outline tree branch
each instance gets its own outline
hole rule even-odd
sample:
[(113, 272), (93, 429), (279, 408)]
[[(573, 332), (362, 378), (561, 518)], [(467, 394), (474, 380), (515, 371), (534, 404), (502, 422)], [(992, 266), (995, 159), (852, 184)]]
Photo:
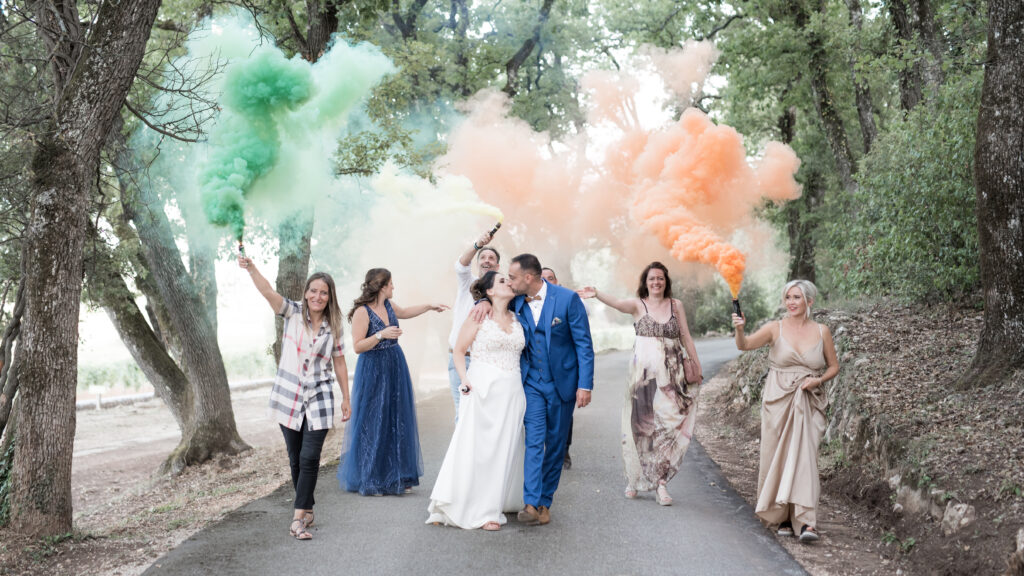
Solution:
[(148, 127), (158, 133), (178, 141), (190, 143), (195, 143), (201, 141), (197, 138), (193, 139), (183, 137), (160, 127), (152, 123), (140, 112), (133, 108), (129, 102), (125, 100), (124, 105), (131, 113)]
[(731, 16), (723, 23), (712, 28), (710, 32), (702, 37), (695, 39), (699, 41), (711, 40), (719, 32), (724, 30), (733, 22), (740, 19), (743, 19), (747, 16), (738, 13)]
[(518, 79), (518, 72), (522, 65), (530, 55), (540, 39), (542, 29), (549, 17), (554, 0), (545, 0), (538, 14), (538, 21), (534, 28), (530, 37), (526, 39), (520, 48), (511, 59), (506, 62), (506, 72), (507, 80), (503, 91), (511, 97), (515, 95), (517, 91)]

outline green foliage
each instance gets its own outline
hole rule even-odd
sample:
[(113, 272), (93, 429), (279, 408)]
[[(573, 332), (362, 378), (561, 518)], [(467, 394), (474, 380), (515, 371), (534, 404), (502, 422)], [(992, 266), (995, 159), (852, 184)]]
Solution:
[[(692, 335), (701, 335), (711, 333), (732, 333), (731, 316), (732, 312), (731, 303), (732, 297), (727, 286), (720, 279), (710, 286), (696, 290), (686, 291), (681, 297), (687, 312), (687, 321)], [(739, 297), (744, 314), (753, 324), (770, 316), (773, 309), (763, 288), (753, 282), (748, 282), (741, 289)]]
[(930, 102), (920, 104), (903, 120), (893, 121), (861, 164), (859, 188), (854, 195), (833, 195), (826, 207), (829, 215), (824, 219), (827, 236), (826, 253), (831, 264), (826, 271), (832, 284), (848, 295), (887, 293), (912, 301), (931, 301), (961, 298), (975, 291), (979, 283), (977, 229), (974, 211), (975, 197), (972, 175), (976, 117), (980, 100), (981, 70), (949, 80)]

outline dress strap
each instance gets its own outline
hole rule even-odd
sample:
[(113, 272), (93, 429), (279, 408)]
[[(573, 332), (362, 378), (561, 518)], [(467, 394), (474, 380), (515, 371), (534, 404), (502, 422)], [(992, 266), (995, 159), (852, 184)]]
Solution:
[(675, 300), (671, 298), (670, 299), (670, 318), (675, 318)]
[(642, 303), (645, 309), (645, 314), (649, 312), (647, 308), (646, 304), (643, 299), (641, 299), (641, 303)]
[(818, 324), (819, 330), (819, 336), (823, 341), (823, 328), (821, 324)]

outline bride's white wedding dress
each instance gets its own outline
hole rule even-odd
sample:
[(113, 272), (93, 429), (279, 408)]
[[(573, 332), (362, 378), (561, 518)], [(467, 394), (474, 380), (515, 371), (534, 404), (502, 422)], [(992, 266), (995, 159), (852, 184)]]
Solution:
[(504, 331), (489, 317), (481, 326), (472, 345), (472, 357), (467, 376), (473, 390), (460, 400), (457, 424), (431, 496), (428, 523), (441, 523), (468, 529), (480, 528), (487, 522), (507, 523), (503, 512), (519, 511), (523, 506), (524, 417), (526, 402), (520, 372), (520, 356), (525, 344), (523, 331), (518, 322), (513, 322), (511, 334)]

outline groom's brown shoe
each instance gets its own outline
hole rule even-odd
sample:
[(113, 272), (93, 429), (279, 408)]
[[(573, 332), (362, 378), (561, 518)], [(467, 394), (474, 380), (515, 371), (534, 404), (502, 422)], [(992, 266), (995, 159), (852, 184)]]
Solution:
[(550, 512), (548, 507), (543, 505), (539, 507), (538, 514), (538, 519), (537, 523), (540, 525), (547, 525), (550, 521)]
[(517, 515), (518, 522), (530, 525), (535, 525), (539, 523), (539, 514), (537, 508), (531, 505), (526, 505)]

